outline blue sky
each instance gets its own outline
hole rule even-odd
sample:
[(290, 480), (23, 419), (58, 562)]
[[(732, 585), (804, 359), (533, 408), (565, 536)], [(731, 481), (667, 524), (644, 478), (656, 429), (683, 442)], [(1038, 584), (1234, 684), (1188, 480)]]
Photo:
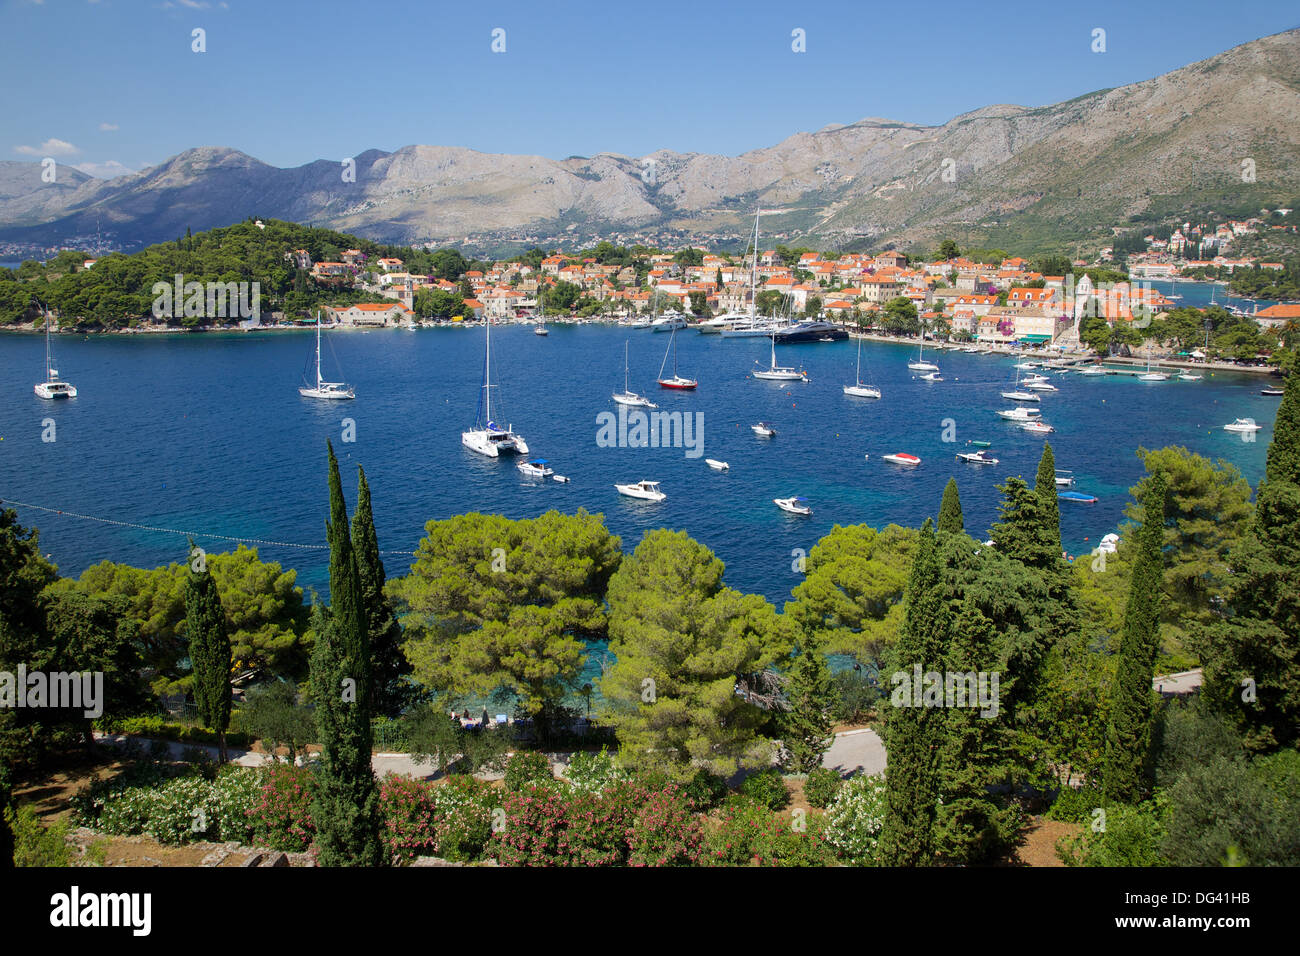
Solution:
[[(775, 143), (796, 132), (874, 116), (932, 125), (990, 103), (1041, 105), (1151, 77), (1259, 37), (1300, 25), (1295, 2), (1057, 3), (1004, 3), (706, 2), (421, 2), (409, 0), (0, 0), (0, 55), (7, 103), (0, 126), (0, 159), (37, 160), (47, 155), (98, 173), (145, 167), (195, 145), (228, 145), (280, 167), (421, 143), (562, 158), (611, 151), (639, 157), (656, 149), (734, 154)], [(192, 52), (194, 28), (206, 30), (206, 53)], [(492, 31), (504, 29), (505, 53), (492, 53)], [(1096, 28), (1105, 30), (1105, 53), (1091, 51)], [(795, 29), (804, 31), (805, 53), (793, 52)]]

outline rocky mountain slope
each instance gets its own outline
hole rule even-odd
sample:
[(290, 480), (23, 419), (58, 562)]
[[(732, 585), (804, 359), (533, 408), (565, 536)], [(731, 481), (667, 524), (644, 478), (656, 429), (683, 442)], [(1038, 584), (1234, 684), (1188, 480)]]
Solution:
[[(494, 155), (463, 148), (412, 145), (390, 153), (372, 150), (355, 158), (355, 181), (346, 182), (340, 162), (322, 160), (289, 170), (272, 167), (235, 150), (212, 146), (189, 150), (153, 168), (110, 180), (92, 180), (64, 166), (57, 185), (41, 183), (39, 163), (0, 163), (0, 240), (47, 245), (101, 233), (122, 244), (156, 241), (253, 216), (276, 217), (398, 242), (458, 242), (574, 234), (745, 234), (755, 206), (781, 209), (763, 228), (827, 245), (857, 241), (931, 241), (940, 234), (965, 234), (1019, 241), (1103, 239), (1113, 225), (1192, 196), (1221, 196), (1226, 201), (1284, 202), (1300, 192), (1300, 29), (1266, 37), (1153, 79), (1046, 107), (989, 106), (934, 127), (877, 119), (796, 134), (773, 146), (732, 157), (663, 151), (637, 158), (608, 154), (558, 161), (536, 156)], [(1242, 181), (1246, 159), (1254, 160), (1254, 182)]]

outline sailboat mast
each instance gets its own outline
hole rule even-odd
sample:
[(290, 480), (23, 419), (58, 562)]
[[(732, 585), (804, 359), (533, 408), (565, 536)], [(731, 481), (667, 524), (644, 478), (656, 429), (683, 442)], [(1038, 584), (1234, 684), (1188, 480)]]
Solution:
[(490, 318), (485, 315), (485, 335), (486, 341), (485, 364), (485, 379), (484, 383), (485, 395), (485, 421), (491, 422), (490, 405), (490, 390), (491, 386), (490, 377)]
[(316, 365), (316, 386), (319, 391), (322, 382), (321, 367), (321, 316), (318, 310), (317, 321)]
[(756, 213), (753, 243), (753, 258), (751, 264), (751, 290), (750, 313), (751, 327), (756, 319), (757, 273), (757, 264), (759, 248), (759, 217), (761, 213), (761, 207)]
[(51, 319), (47, 311), (45, 315), (46, 339), (45, 361), (46, 371), (46, 381), (50, 382), (51, 356), (51, 334), (50, 325)]

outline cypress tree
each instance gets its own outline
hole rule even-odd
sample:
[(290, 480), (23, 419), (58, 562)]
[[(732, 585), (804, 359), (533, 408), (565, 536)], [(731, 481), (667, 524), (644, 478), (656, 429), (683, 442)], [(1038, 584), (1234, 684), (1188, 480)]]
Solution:
[(879, 851), (882, 866), (915, 866), (933, 863), (935, 844), (935, 824), (939, 792), (938, 755), (944, 736), (946, 712), (942, 706), (917, 706), (914, 684), (918, 664), (922, 673), (942, 669), (948, 619), (941, 583), (936, 539), (931, 520), (927, 519), (920, 532), (904, 597), (904, 618), (892, 656), (894, 688), (886, 715), (884, 740), (889, 761), (885, 778), (884, 818)]
[(363, 606), (370, 645), (373, 693), (372, 713), (395, 717), (399, 716), (411, 698), (410, 688), (404, 679), (412, 670), (402, 651), (402, 632), (391, 603), (384, 591), (386, 576), (373, 519), (370, 491), (364, 470), (359, 467), (358, 496), (352, 520), (351, 538), (356, 558)]
[(949, 533), (960, 534), (964, 532), (964, 520), (957, 485), (955, 478), (950, 478), (944, 490), (937, 522), (937, 533)]
[(1144, 795), (1150, 770), (1152, 718), (1154, 709), (1153, 675), (1159, 644), (1164, 565), (1163, 544), (1167, 484), (1164, 472), (1156, 472), (1152, 477), (1145, 505), (1145, 520), (1136, 536), (1136, 549), (1110, 701), (1103, 764), (1103, 789), (1107, 799), (1125, 803), (1135, 802)]
[(1061, 554), (1060, 515), (1055, 480), (1056, 470), (1053, 451), (1049, 443), (1045, 442), (1037, 473), (1035, 488), (1041, 504), (1043, 525), (1045, 536), (1054, 542), (1056, 554)]
[(332, 448), (327, 442), (330, 503), (327, 537), (330, 548), (331, 605), (327, 613), (317, 604), (312, 615), (317, 636), (310, 669), (321, 755), (313, 813), (321, 866), (377, 866), (385, 861), (379, 834), (378, 794), (371, 761), (371, 683), (369, 642), (356, 558), (352, 546), (337, 461)]
[(814, 642), (806, 641), (788, 674), (784, 692), (788, 708), (780, 714), (779, 724), (783, 747), (782, 764), (796, 772), (808, 773), (820, 766), (823, 757), (833, 740), (833, 712), (836, 696), (829, 668), (820, 648)]
[[(226, 734), (229, 724), (232, 697), (230, 681), (232, 664), (232, 655), (224, 611), (216, 583), (205, 566), (198, 570), (192, 560), (184, 587), (186, 626), (193, 677), (193, 695), (200, 722), (218, 734), (219, 760), (224, 763), (227, 758)], [(191, 555), (195, 551), (191, 540)]]
[(1232, 576), (1225, 600), (1232, 613), (1210, 630), (1204, 654), (1207, 697), (1236, 723), (1251, 751), (1264, 753), (1300, 742), (1300, 373), (1288, 376), (1267, 456), (1265, 476), (1258, 489), (1253, 527), (1229, 558)]

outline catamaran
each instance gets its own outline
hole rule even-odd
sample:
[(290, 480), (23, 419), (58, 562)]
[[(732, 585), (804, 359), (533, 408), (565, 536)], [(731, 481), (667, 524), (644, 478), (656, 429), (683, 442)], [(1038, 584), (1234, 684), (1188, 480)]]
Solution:
[[(661, 387), (680, 390), (694, 390), (698, 385), (697, 380), (686, 378), (679, 375), (677, 371), (677, 358), (675, 344), (676, 327), (671, 334), (669, 346), (666, 351), (659, 375), (658, 383)], [(669, 378), (665, 378), (664, 371), (670, 351), (672, 353), (674, 365), (673, 375)]]
[(765, 380), (782, 381), (795, 381), (799, 380), (806, 381), (806, 373), (801, 369), (777, 366), (775, 356), (775, 331), (771, 337), (771, 360), (769, 369), (759, 368), (752, 373), (754, 378)]
[(503, 453), (529, 454), (529, 449), (523, 438), (512, 431), (512, 425), (502, 429), (491, 419), (491, 391), (490, 368), (490, 321), (485, 319), (485, 365), (482, 391), (474, 426), (462, 433), (462, 445), (480, 454), (491, 457), (498, 457)]
[(303, 386), (298, 389), (301, 396), (311, 398), (334, 400), (341, 400), (354, 399), (355, 395), (353, 388), (345, 383), (324, 381), (321, 372), (321, 319), (318, 311), (317, 318), (317, 331), (315, 357), (315, 386)]
[(650, 408), (657, 408), (657, 405), (645, 397), (631, 391), (629, 386), (628, 344), (625, 340), (625, 387), (623, 392), (613, 394), (612, 399), (617, 403), (630, 406), (636, 406)]
[(881, 399), (881, 392), (877, 387), (861, 383), (860, 373), (862, 340), (859, 338), (857, 358), (857, 370), (855, 376), (855, 384), (851, 386), (843, 386), (843, 393), (848, 396), (877, 399)]
[(47, 313), (44, 318), (46, 330), (46, 347), (45, 362), (46, 374), (45, 381), (34, 385), (34, 391), (37, 396), (46, 399), (63, 399), (76, 397), (78, 393), (76, 388), (70, 383), (60, 380), (58, 371), (53, 364), (51, 340), (51, 327), (54, 319)]

